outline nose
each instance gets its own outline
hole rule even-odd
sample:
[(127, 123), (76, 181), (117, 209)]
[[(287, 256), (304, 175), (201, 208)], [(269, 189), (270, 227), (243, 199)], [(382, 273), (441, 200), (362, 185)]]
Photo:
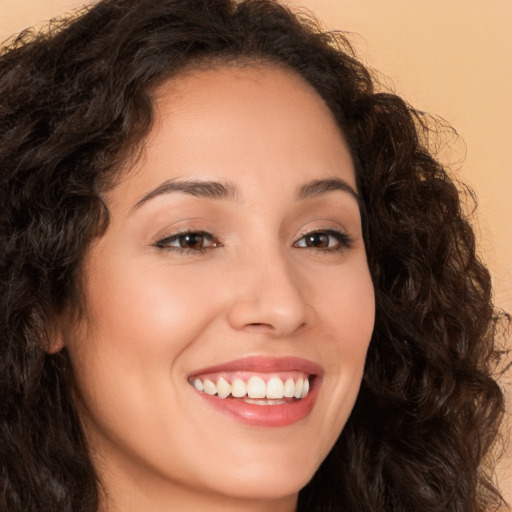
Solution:
[(314, 319), (314, 310), (306, 301), (306, 285), (301, 279), (282, 255), (276, 255), (272, 256), (267, 253), (262, 257), (255, 257), (241, 264), (234, 287), (235, 291), (228, 313), (228, 320), (232, 328), (239, 330), (257, 330), (276, 338), (289, 336), (313, 323)]

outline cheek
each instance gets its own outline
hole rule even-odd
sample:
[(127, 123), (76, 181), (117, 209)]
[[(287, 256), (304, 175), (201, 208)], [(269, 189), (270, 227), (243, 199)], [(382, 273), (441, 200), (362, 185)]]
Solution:
[[(136, 264), (129, 268), (122, 265), (108, 267), (102, 266), (90, 282), (95, 284), (87, 288), (89, 323), (95, 337), (107, 340), (111, 350), (120, 351), (124, 357), (160, 358), (164, 353), (167, 357), (174, 352), (179, 352), (201, 332), (202, 324), (209, 320), (208, 309), (214, 309), (211, 295), (207, 293), (206, 282), (185, 272), (178, 272), (159, 262), (152, 265)], [(209, 297), (209, 304), (203, 301)], [(198, 315), (201, 310), (204, 314)]]
[[(159, 460), (161, 447), (172, 443), (171, 435), (181, 425), (173, 413), (180, 405), (180, 390), (183, 386), (182, 372), (179, 371), (181, 353), (196, 341), (210, 315), (202, 308), (201, 322), (198, 318), (198, 288), (205, 282), (181, 279), (174, 273), (172, 281), (162, 266), (152, 268), (144, 264), (142, 271), (115, 264), (103, 264), (90, 268), (94, 273), (84, 287), (87, 300), (86, 321), (70, 330), (66, 336), (66, 343), (74, 370), (77, 395), (82, 419), (90, 436), (100, 446), (110, 448), (112, 440), (126, 452), (151, 453), (154, 460)], [(147, 432), (151, 432), (152, 442), (147, 441)]]
[(129, 266), (113, 259), (112, 263), (104, 257), (98, 265), (93, 259), (88, 270), (89, 278), (84, 285), (87, 299), (86, 320), (77, 328), (73, 328), (66, 337), (66, 343), (73, 366), (79, 391), (87, 405), (101, 416), (127, 421), (126, 412), (131, 410), (135, 416), (148, 415), (148, 393), (156, 403), (161, 400), (165, 404), (170, 400), (175, 400), (175, 391), (181, 375), (176, 369), (179, 365), (181, 353), (199, 337), (205, 325), (213, 317), (208, 313), (216, 307), (210, 299), (210, 310), (198, 303), (198, 297), (208, 296), (205, 290), (200, 290), (206, 281), (180, 278), (180, 274), (174, 272), (171, 280), (168, 266), (143, 265)]
[(350, 414), (358, 394), (364, 370), (366, 355), (373, 331), (375, 312), (374, 290), (370, 275), (366, 265), (355, 265), (336, 280), (331, 280), (331, 290), (319, 310), (322, 314), (321, 323), (327, 331), (323, 337), (325, 344), (321, 348), (325, 363), (325, 389), (329, 389), (329, 396), (323, 397), (326, 401), (325, 407), (326, 413), (323, 419), (323, 437), (329, 449), (338, 437)]
[(354, 261), (354, 264), (340, 269), (339, 275), (326, 280), (324, 290), (328, 290), (321, 304), (317, 308), (318, 314), (322, 316), (320, 323), (332, 331), (330, 337), (333, 347), (339, 352), (360, 363), (364, 359), (373, 330), (375, 315), (375, 301), (373, 284), (364, 258)]
[[(366, 355), (374, 327), (375, 309), (374, 289), (369, 272), (366, 266), (357, 272), (351, 273), (340, 286), (339, 295), (338, 314), (339, 324), (334, 335), (339, 364), (343, 374), (350, 375), (353, 380), (352, 384), (358, 390), (363, 373)], [(334, 311), (331, 318), (336, 318)]]

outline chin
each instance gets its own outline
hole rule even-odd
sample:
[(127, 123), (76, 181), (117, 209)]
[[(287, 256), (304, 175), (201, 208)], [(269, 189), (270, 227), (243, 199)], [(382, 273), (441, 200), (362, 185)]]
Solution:
[(325, 454), (304, 453), (299, 447), (293, 450), (283, 450), (278, 447), (273, 450), (260, 450), (251, 457), (239, 462), (223, 463), (222, 468), (214, 476), (214, 480), (210, 480), (210, 485), (222, 494), (230, 495), (236, 498), (258, 500), (273, 500), (297, 495), (302, 488), (312, 479), (323, 459)]
[(223, 494), (231, 496), (235, 498), (247, 500), (277, 500), (297, 495), (302, 488), (310, 481), (313, 476), (315, 471), (305, 471), (297, 466), (294, 470), (286, 471), (277, 471), (262, 467), (260, 468), (250, 468), (246, 471), (242, 471), (236, 474), (231, 478), (227, 475), (223, 475), (223, 482), (218, 482), (217, 491)]

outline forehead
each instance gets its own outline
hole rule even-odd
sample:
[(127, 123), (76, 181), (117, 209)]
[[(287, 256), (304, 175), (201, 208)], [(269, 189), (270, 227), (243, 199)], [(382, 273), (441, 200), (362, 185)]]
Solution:
[(236, 182), (242, 180), (249, 186), (257, 186), (267, 180), (267, 184), (290, 186), (290, 182), (307, 181), (336, 176), (341, 177), (355, 188), (355, 178), (352, 161), (342, 133), (329, 109), (314, 88), (298, 75), (288, 70), (267, 65), (249, 66), (230, 66), (188, 71), (162, 84), (153, 94), (155, 109), (154, 125), (144, 144), (144, 153), (135, 173), (137, 187), (149, 189), (168, 179), (203, 179)]
[[(179, 121), (184, 124), (180, 128), (186, 127), (186, 123), (194, 124), (194, 128), (212, 128), (212, 123), (216, 122), (217, 133), (219, 137), (224, 134), (223, 129), (230, 130), (231, 137), (250, 139), (250, 135), (260, 135), (251, 139), (255, 145), (260, 140), (268, 142), (262, 135), (263, 130), (275, 137), (276, 144), (288, 142), (287, 134), (307, 138), (311, 143), (320, 144), (327, 134), (337, 139), (343, 139), (343, 135), (327, 105), (313, 87), (300, 76), (293, 71), (280, 67), (268, 65), (235, 65), (199, 70), (192, 70), (168, 81), (158, 88), (154, 96), (156, 108), (159, 116), (149, 140), (155, 139), (163, 120), (170, 126), (173, 121)], [(317, 129), (320, 124), (323, 128), (319, 134)], [(292, 131), (292, 124), (296, 126)]]

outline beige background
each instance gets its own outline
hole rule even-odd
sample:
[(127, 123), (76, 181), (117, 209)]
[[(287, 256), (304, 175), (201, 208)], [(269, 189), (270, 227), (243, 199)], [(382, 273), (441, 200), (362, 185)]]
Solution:
[[(512, 0), (288, 0), (291, 5), (306, 7), (323, 20), (327, 28), (351, 32), (353, 41), (362, 60), (388, 77), (386, 82), (418, 109), (434, 113), (445, 119), (456, 128), (461, 138), (455, 145), (449, 158), (457, 172), (457, 177), (471, 185), (478, 195), (480, 204), (476, 220), (479, 232), (480, 252), (492, 271), (497, 304), (512, 313), (512, 140)], [(86, 4), (80, 0), (0, 0), (0, 39), (4, 39), (14, 32)], [(512, 454), (502, 462), (500, 469), (500, 483), (508, 499), (512, 503)]]

